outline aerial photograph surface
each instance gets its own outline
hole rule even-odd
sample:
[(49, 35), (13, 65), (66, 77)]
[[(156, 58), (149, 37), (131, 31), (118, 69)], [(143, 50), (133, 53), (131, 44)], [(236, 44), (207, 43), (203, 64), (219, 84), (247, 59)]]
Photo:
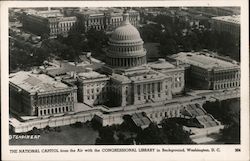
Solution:
[(186, 144), (240, 144), (240, 84), (241, 72), (240, 63), (241, 59), (240, 42), (240, 7), (183, 7), (69, 7), (9, 8), (9, 145), (155, 145)]

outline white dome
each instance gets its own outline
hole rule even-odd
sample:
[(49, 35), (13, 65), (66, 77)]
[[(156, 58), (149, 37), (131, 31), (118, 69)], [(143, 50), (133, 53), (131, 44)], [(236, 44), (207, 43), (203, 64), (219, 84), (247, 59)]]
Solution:
[(141, 39), (139, 31), (132, 25), (131, 25), (129, 21), (129, 17), (128, 13), (125, 13), (124, 16), (124, 20), (122, 24), (122, 25), (115, 29), (115, 30), (112, 34), (110, 40), (112, 42), (127, 41), (131, 42), (138, 41), (142, 41), (142, 39)]
[(130, 23), (128, 24), (124, 24), (119, 27), (112, 33), (111, 37), (111, 41), (138, 41), (138, 40), (140, 41), (141, 39), (139, 31), (132, 25)]
[(129, 16), (126, 12), (124, 15), (124, 20), (122, 24), (117, 28), (115, 30), (112, 34), (109, 40), (109, 47), (106, 53), (106, 63), (113, 67), (124, 68), (128, 68), (142, 65), (146, 63), (146, 51), (143, 47), (143, 40), (141, 39), (139, 31), (132, 25), (130, 24), (128, 16)]

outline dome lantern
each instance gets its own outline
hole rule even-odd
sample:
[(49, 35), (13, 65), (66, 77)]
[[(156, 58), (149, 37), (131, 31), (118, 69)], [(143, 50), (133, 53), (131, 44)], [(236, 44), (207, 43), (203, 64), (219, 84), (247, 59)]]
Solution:
[(123, 24), (126, 25), (130, 24), (129, 19), (129, 14), (128, 13), (124, 13), (123, 16), (123, 21), (124, 19)]

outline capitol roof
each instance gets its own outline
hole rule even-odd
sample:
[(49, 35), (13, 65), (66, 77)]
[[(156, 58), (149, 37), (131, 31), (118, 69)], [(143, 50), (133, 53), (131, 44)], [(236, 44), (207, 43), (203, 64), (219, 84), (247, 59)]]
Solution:
[(28, 10), (24, 12), (27, 13), (25, 14), (39, 16), (44, 18), (57, 17), (63, 17), (63, 14), (59, 11), (61, 10), (51, 10), (39, 11), (31, 9)]
[(152, 67), (150, 68), (158, 70), (165, 69), (172, 69), (176, 67), (172, 64), (168, 62), (164, 59), (159, 59), (158, 61), (150, 63), (148, 63), (149, 67)]
[(105, 78), (107, 78), (107, 76), (103, 74), (101, 74), (97, 72), (93, 71), (88, 71), (90, 72), (86, 72), (78, 73), (78, 75), (79, 77), (84, 80), (89, 79)]
[(23, 89), (31, 93), (32, 92), (40, 92), (51, 91), (59, 89), (63, 89), (68, 87), (69, 86), (65, 84), (60, 81), (57, 81), (53, 78), (44, 74), (36, 74), (31, 72), (21, 71), (20, 71), (11, 75), (10, 76), (10, 82), (22, 89)]

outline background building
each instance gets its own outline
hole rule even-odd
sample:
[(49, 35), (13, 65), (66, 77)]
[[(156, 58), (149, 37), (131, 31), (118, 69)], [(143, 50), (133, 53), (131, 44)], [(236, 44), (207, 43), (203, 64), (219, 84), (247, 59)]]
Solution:
[(239, 39), (240, 35), (240, 15), (234, 15), (230, 16), (226, 16), (214, 17), (212, 19), (212, 29), (219, 32), (225, 32), (229, 33), (234, 37)]
[[(113, 8), (107, 8), (109, 9), (103, 8), (98, 10), (94, 10), (90, 8), (82, 8), (78, 11), (76, 11), (71, 14), (75, 16), (78, 18), (80, 25), (79, 24), (79, 29), (85, 31), (83, 32), (87, 32), (89, 29), (93, 28), (97, 30), (102, 30), (111, 31), (115, 29), (116, 27), (120, 26), (123, 21), (123, 14), (124, 10), (123, 9)], [(129, 16), (130, 21), (133, 25), (137, 26), (139, 25), (140, 17), (139, 12), (131, 9), (126, 12), (130, 15)]]
[[(116, 8), (97, 8), (99, 9), (91, 8), (56, 8), (52, 9), (48, 8), (48, 10), (37, 10), (29, 9), (22, 12), (21, 17), (24, 29), (35, 34), (41, 35), (46, 35), (51, 37), (55, 37), (59, 35), (67, 36), (71, 31), (75, 31), (86, 32), (92, 28), (96, 30), (100, 30), (111, 31), (120, 25), (123, 21), (123, 15), (124, 9)], [(127, 11), (130, 16), (130, 22), (135, 26), (139, 26), (140, 16), (139, 12), (131, 9)]]
[(77, 21), (76, 17), (73, 16), (69, 17), (64, 17), (60, 10), (49, 10), (43, 11), (32, 10), (28, 10), (23, 13), (22, 18), (23, 28), (28, 31), (38, 35), (44, 36), (55, 37), (59, 35), (67, 36), (70, 31), (78, 29), (75, 27), (77, 27), (76, 23)]
[(187, 68), (187, 73), (189, 81), (193, 87), (197, 87), (200, 89), (211, 89), (215, 90), (232, 88), (239, 87), (240, 85), (240, 67), (236, 61), (232, 61), (225, 59), (220, 58), (220, 57), (215, 55), (208, 52), (196, 52), (194, 53), (190, 52), (182, 53), (184, 52), (169, 56), (180, 64), (186, 65), (190, 66)]
[(201, 14), (205, 16), (211, 17), (222, 16), (227, 16), (236, 15), (240, 14), (240, 7), (190, 7), (189, 10), (197, 14)]

